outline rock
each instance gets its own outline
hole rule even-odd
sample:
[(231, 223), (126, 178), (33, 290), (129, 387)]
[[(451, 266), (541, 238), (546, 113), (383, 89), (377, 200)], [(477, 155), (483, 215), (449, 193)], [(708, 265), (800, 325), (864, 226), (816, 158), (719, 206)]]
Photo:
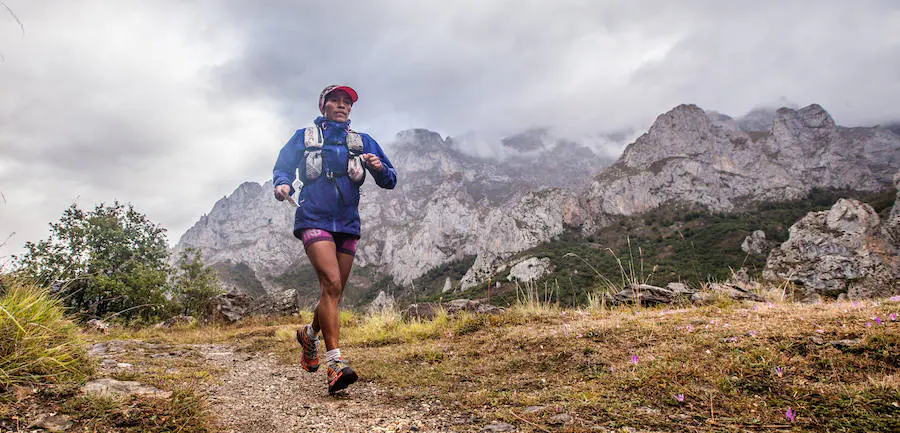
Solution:
[(523, 412), (524, 414), (528, 414), (539, 413), (545, 411), (547, 408), (547, 406), (528, 406)]
[(549, 424), (554, 425), (561, 425), (568, 424), (574, 422), (574, 418), (570, 415), (566, 413), (561, 413), (551, 417), (548, 421)]
[(445, 294), (451, 292), (453, 288), (451, 279), (448, 276), (445, 280), (442, 290), (442, 293)]
[(795, 297), (805, 301), (814, 301), (822, 297), (834, 299), (845, 293), (849, 299), (884, 297), (899, 293), (900, 287), (900, 259), (881, 227), (879, 217), (869, 205), (850, 199), (841, 199), (827, 211), (808, 213), (789, 229), (789, 239), (771, 252), (762, 275), (765, 279), (776, 282), (789, 281), (796, 286)]
[(109, 329), (109, 324), (106, 323), (98, 319), (90, 319), (85, 324), (85, 329), (88, 331), (103, 333), (107, 332)]
[(508, 277), (508, 281), (528, 282), (532, 282), (553, 271), (553, 267), (549, 258), (541, 258), (529, 257), (519, 262), (511, 267)]
[(474, 311), (479, 304), (479, 302), (474, 300), (466, 299), (458, 299), (450, 301), (443, 304), (443, 306), (449, 314), (453, 314), (462, 311)]
[(490, 304), (478, 303), (475, 307), (474, 312), (477, 314), (498, 314), (504, 312), (505, 308), (495, 306)]
[(193, 316), (185, 315), (177, 315), (155, 325), (153, 327), (160, 328), (170, 328), (178, 326), (185, 326), (191, 324), (195, 320)]
[(726, 298), (739, 301), (744, 301), (765, 302), (765, 299), (755, 293), (747, 290), (736, 284), (730, 283), (710, 283), (705, 290), (692, 294), (690, 297), (691, 302), (698, 305), (708, 305), (714, 303), (717, 299)]
[(242, 320), (248, 313), (252, 300), (248, 295), (242, 293), (232, 292), (217, 296), (213, 301), (211, 308), (210, 317), (214, 320), (222, 320), (232, 323)]
[(380, 291), (376, 297), (369, 306), (368, 311), (369, 314), (380, 314), (380, 313), (393, 311), (395, 304), (393, 296), (387, 295), (384, 291)]
[(441, 309), (440, 305), (436, 303), (420, 303), (409, 305), (402, 313), (402, 317), (406, 320), (433, 320)]
[(27, 428), (37, 427), (53, 432), (64, 432), (73, 427), (74, 423), (71, 421), (69, 416), (60, 414), (53, 414), (45, 413), (37, 415)]
[(900, 136), (878, 128), (844, 128), (836, 126), (832, 118), (821, 106), (814, 104), (798, 110), (783, 108), (777, 111), (767, 132), (751, 134), (745, 131), (733, 120), (725, 116), (708, 113), (694, 105), (681, 105), (659, 116), (648, 131), (625, 149), (620, 159), (597, 176), (584, 197), (585, 205), (595, 219), (603, 215), (634, 215), (672, 203), (687, 203), (713, 211), (732, 211), (745, 202), (781, 201), (801, 197), (813, 188), (846, 188), (859, 191), (880, 191), (889, 185), (900, 164)]
[(516, 427), (510, 424), (496, 421), (484, 426), (479, 432), (486, 432), (490, 433), (499, 432), (512, 432), (517, 431)]
[(770, 251), (777, 245), (775, 242), (769, 241), (766, 238), (765, 232), (761, 230), (757, 230), (746, 236), (742, 244), (741, 248), (743, 251), (751, 255), (759, 257), (767, 257)]
[(639, 301), (641, 305), (649, 305), (670, 304), (682, 300), (686, 300), (688, 295), (692, 293), (683, 284), (673, 285), (674, 290), (659, 287), (646, 284), (638, 284), (630, 286), (615, 294), (608, 297), (608, 302), (613, 305), (619, 305)]
[(846, 350), (855, 348), (859, 347), (861, 343), (861, 339), (846, 339), (842, 340), (838, 340), (829, 342), (834, 348), (841, 350)]
[(80, 389), (84, 394), (102, 397), (121, 397), (133, 395), (160, 398), (170, 398), (171, 392), (161, 390), (157, 388), (145, 385), (135, 381), (120, 381), (109, 378), (100, 378), (87, 383)]
[(403, 319), (410, 320), (416, 319), (421, 320), (433, 320), (441, 309), (451, 315), (456, 314), (464, 311), (479, 314), (495, 314), (505, 311), (504, 308), (491, 305), (474, 300), (466, 299), (457, 299), (440, 304), (432, 303), (422, 303), (409, 305), (402, 313)]
[(886, 234), (892, 242), (896, 253), (900, 256), (900, 170), (894, 175), (894, 183), (895, 187), (898, 191), (895, 201), (887, 220), (884, 224)]
[(686, 284), (682, 283), (671, 282), (667, 284), (666, 289), (672, 291), (675, 295), (688, 296), (692, 294), (697, 292), (696, 290), (689, 288)]

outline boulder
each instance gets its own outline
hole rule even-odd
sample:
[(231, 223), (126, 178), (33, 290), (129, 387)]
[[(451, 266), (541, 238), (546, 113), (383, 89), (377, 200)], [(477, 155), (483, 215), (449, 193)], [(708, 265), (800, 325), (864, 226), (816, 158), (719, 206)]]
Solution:
[(898, 293), (900, 287), (900, 258), (880, 222), (879, 217), (869, 205), (850, 199), (841, 199), (829, 210), (809, 213), (790, 228), (788, 240), (772, 251), (768, 258), (762, 277), (777, 283), (788, 281), (795, 286), (794, 297), (806, 301), (815, 301), (823, 298), (837, 298), (843, 295), (851, 299), (883, 297)]
[(620, 305), (639, 301), (640, 305), (649, 305), (670, 304), (682, 300), (686, 300), (694, 292), (681, 283), (671, 283), (665, 288), (644, 284), (635, 284), (628, 287), (615, 294), (608, 296), (608, 302), (612, 305)]
[(440, 304), (434, 303), (416, 303), (408, 306), (402, 313), (402, 317), (406, 320), (433, 320), (437, 315), (441, 308)]
[(746, 236), (741, 246), (741, 249), (748, 254), (759, 257), (767, 257), (769, 253), (777, 244), (774, 242), (767, 240), (765, 232), (761, 230), (757, 230)]
[(765, 302), (765, 299), (753, 292), (745, 288), (742, 284), (738, 284), (733, 282), (727, 282), (723, 283), (713, 283), (709, 284), (706, 290), (695, 293), (690, 296), (691, 302), (698, 305), (707, 305), (713, 303), (718, 299), (727, 298), (739, 301)]
[(159, 328), (170, 328), (178, 326), (183, 326), (191, 324), (195, 320), (193, 316), (185, 315), (178, 315), (165, 320), (165, 321), (156, 324), (154, 327)]
[(210, 317), (214, 320), (222, 320), (232, 323), (242, 320), (247, 315), (251, 305), (252, 300), (247, 294), (232, 292), (217, 296), (212, 303)]
[(509, 281), (530, 282), (534, 281), (547, 274), (553, 271), (553, 267), (549, 258), (543, 258), (529, 257), (519, 262), (511, 267), (509, 274), (507, 278)]
[(894, 177), (894, 181), (895, 187), (898, 191), (895, 201), (887, 220), (884, 223), (884, 229), (886, 233), (893, 245), (896, 253), (900, 255), (900, 171), (898, 171)]
[(413, 319), (426, 320), (433, 320), (441, 309), (451, 315), (457, 314), (461, 312), (470, 312), (476, 314), (495, 314), (505, 311), (504, 308), (480, 302), (481, 301), (466, 299), (457, 299), (440, 304), (436, 303), (421, 303), (409, 305), (402, 313), (403, 318), (407, 320)]

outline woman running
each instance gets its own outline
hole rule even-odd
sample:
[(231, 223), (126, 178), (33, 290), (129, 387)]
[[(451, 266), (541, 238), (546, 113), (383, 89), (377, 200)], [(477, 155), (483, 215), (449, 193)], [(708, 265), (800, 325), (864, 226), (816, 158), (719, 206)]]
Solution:
[(315, 119), (314, 125), (298, 130), (280, 151), (273, 172), (275, 198), (281, 202), (294, 194), (295, 171), (299, 171), (299, 177), (303, 184), (300, 191), (293, 232), (294, 236), (302, 240), (306, 254), (317, 274), (321, 290), (320, 298), (311, 323), (297, 329), (297, 339), (302, 346), (301, 365), (307, 372), (314, 372), (319, 368), (318, 349), (319, 343), (318, 334), (321, 329), (325, 341), (328, 388), (330, 395), (345, 388), (357, 380), (358, 376), (341, 355), (339, 347), (339, 317), (338, 306), (352, 266), (360, 234), (359, 191), (368, 170), (378, 187), (394, 189), (397, 179), (396, 171), (376, 141), (368, 135), (350, 130), (349, 116), (353, 105), (358, 99), (357, 91), (347, 86), (330, 85), (324, 89), (319, 98), (319, 110), (322, 115)]

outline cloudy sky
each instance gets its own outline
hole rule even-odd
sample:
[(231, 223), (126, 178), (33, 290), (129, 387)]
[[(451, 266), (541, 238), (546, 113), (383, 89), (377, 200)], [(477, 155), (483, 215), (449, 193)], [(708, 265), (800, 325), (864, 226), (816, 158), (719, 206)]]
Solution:
[[(843, 125), (870, 125), (900, 118), (900, 2), (894, 1), (530, 1), (261, 1), (1, 0), (16, 16), (0, 5), (0, 237), (0, 263), (25, 242), (46, 238), (49, 226), (73, 202), (84, 208), (115, 199), (131, 203), (169, 231), (170, 243), (242, 181), (266, 181), (278, 150), (293, 132), (317, 116), (316, 99), (321, 88), (330, 83), (349, 83), (361, 93), (352, 115), (355, 129), (370, 132), (387, 147), (398, 130), (421, 126), (448, 135), (470, 134), (494, 138), (536, 126), (549, 126), (575, 137), (600, 137), (610, 133), (646, 130), (658, 114), (685, 102), (737, 116), (759, 106), (822, 104)], [(610, 143), (609, 152), (616, 153), (627, 143)]]

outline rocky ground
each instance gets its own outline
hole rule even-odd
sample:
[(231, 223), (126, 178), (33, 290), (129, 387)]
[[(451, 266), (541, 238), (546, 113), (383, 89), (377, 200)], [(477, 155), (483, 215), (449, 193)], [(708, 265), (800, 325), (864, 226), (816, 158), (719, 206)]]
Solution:
[(207, 388), (211, 410), (222, 432), (249, 433), (310, 432), (332, 431), (355, 432), (455, 431), (454, 425), (469, 424), (470, 418), (453, 414), (436, 401), (409, 403), (393, 399), (391, 393), (370, 382), (361, 381), (335, 396), (328, 396), (325, 378), (324, 367), (315, 373), (307, 373), (297, 365), (279, 364), (274, 354), (256, 353), (252, 354), (236, 351), (229, 345), (201, 345), (195, 346), (208, 362), (227, 372)]
[(137, 378), (141, 377), (146, 366), (141, 366), (141, 359), (154, 361), (156, 367), (176, 374), (181, 369), (205, 369), (214, 373), (214, 378), (201, 383), (195, 392), (204, 397), (208, 404), (207, 410), (213, 417), (212, 431), (242, 433), (316, 432), (391, 432), (424, 431), (429, 432), (468, 431), (475, 418), (454, 413), (436, 400), (410, 402), (394, 398), (391, 392), (365, 380), (364, 371), (360, 381), (334, 396), (328, 396), (324, 368), (315, 373), (307, 373), (297, 365), (287, 365), (278, 361), (274, 353), (248, 352), (239, 347), (225, 344), (198, 344), (180, 345), (150, 344), (139, 340), (113, 341), (93, 345), (90, 352), (100, 363), (100, 376), (122, 377), (125, 371)]

